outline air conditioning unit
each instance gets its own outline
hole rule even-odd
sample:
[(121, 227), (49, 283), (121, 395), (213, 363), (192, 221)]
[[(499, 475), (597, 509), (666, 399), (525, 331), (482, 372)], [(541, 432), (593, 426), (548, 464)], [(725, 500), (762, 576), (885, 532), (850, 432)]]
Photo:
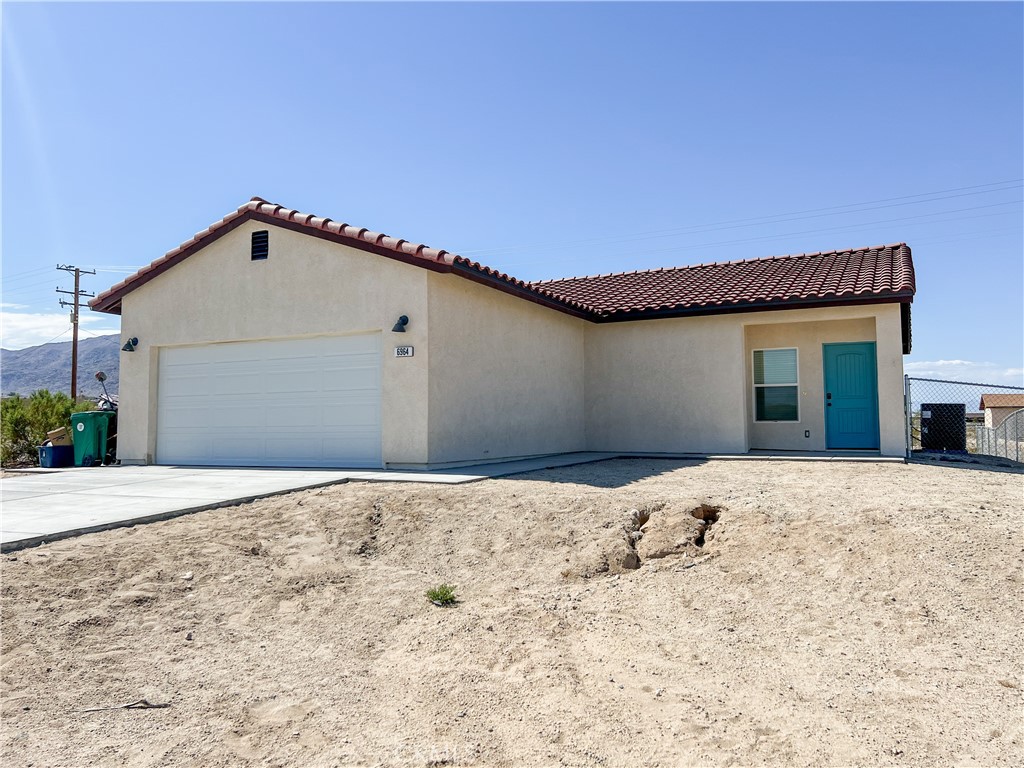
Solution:
[(921, 446), (923, 450), (966, 452), (966, 405), (961, 403), (923, 403), (921, 407)]

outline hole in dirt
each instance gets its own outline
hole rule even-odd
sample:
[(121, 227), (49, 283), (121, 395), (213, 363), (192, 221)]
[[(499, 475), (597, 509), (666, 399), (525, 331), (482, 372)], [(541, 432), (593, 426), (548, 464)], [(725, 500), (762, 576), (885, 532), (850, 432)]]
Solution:
[(692, 516), (703, 523), (698, 535), (694, 540), (694, 545), (703, 548), (705, 544), (707, 534), (713, 524), (719, 520), (721, 509), (707, 505), (702, 505), (690, 511)]
[(648, 507), (640, 509), (635, 509), (631, 510), (630, 516), (629, 528), (634, 531), (639, 531), (650, 519), (653, 509)]
[(628, 521), (623, 529), (624, 536), (628, 550), (622, 561), (622, 567), (627, 570), (636, 570), (640, 568), (641, 561), (637, 551), (637, 543), (644, 535), (642, 529), (650, 520), (652, 514), (664, 508), (665, 504), (661, 503), (630, 510)]
[(695, 507), (681, 506), (677, 511), (670, 509), (664, 502), (631, 510), (622, 531), (626, 547), (618, 563), (622, 570), (635, 570), (641, 567), (643, 560), (677, 556), (699, 557), (703, 552), (712, 526), (719, 520), (723, 508), (709, 504), (701, 504)]

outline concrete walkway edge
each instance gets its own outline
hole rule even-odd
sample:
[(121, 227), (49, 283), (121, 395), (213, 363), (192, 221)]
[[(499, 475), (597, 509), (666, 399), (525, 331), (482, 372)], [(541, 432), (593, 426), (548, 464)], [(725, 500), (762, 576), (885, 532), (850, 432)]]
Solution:
[(349, 480), (334, 480), (326, 482), (313, 484), (204, 504), (121, 520), (116, 520), (89, 526), (0, 543), (0, 553), (4, 554), (81, 535), (167, 520), (204, 511), (235, 506), (289, 493), (347, 483)]

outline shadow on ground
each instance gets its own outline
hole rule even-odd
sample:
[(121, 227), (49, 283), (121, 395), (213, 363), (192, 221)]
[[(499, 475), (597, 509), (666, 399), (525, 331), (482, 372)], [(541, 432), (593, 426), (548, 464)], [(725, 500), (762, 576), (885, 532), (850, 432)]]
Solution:
[(540, 470), (505, 476), (501, 479), (586, 485), (601, 488), (620, 488), (635, 482), (664, 475), (680, 469), (695, 467), (705, 463), (704, 459), (652, 459), (630, 457), (626, 458), (613, 458), (576, 465)]
[(975, 454), (965, 455), (932, 453), (920, 451), (914, 451), (911, 458), (910, 463), (940, 466), (956, 469), (1024, 474), (1024, 463), (1000, 457)]

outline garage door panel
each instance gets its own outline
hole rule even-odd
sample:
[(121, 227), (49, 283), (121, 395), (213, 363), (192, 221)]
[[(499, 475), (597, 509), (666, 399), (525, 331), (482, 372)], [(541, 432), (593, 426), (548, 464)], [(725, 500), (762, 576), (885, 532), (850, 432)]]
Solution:
[(361, 352), (357, 353), (342, 354), (325, 356), (324, 361), (326, 369), (339, 368), (347, 370), (362, 367), (377, 369), (378, 353)]
[(265, 439), (253, 436), (248, 438), (234, 437), (223, 437), (213, 438), (210, 442), (210, 450), (209, 455), (212, 459), (220, 461), (238, 461), (243, 464), (250, 465), (260, 459), (265, 452)]
[(231, 343), (167, 349), (161, 351), (158, 395), (157, 456), (158, 463), (254, 466), (380, 466), (380, 336), (374, 335)]
[(318, 368), (311, 367), (305, 370), (287, 370), (268, 373), (262, 381), (262, 391), (268, 395), (296, 396), (300, 393), (314, 393), (322, 390), (321, 383), (322, 373)]
[(250, 404), (240, 403), (235, 405), (225, 405), (216, 409), (211, 415), (208, 422), (210, 426), (221, 429), (248, 429), (254, 431), (259, 431), (267, 426), (263, 408), (255, 408)]
[(161, 381), (161, 390), (163, 395), (167, 397), (191, 397), (191, 393), (205, 389), (209, 376), (204, 372), (185, 373), (177, 371)]
[(379, 430), (379, 419), (377, 414), (373, 412), (371, 405), (372, 401), (369, 397), (361, 402), (357, 401), (346, 403), (339, 403), (326, 407), (322, 415), (324, 424), (334, 428), (353, 427), (360, 427)]
[[(326, 455), (338, 455), (347, 450), (347, 446), (356, 445), (365, 451), (369, 451), (373, 449), (376, 444), (377, 438), (376, 434), (368, 435), (361, 436), (353, 435), (348, 436), (344, 439), (336, 438), (325, 438), (323, 441), (323, 450)], [(364, 466), (378, 466), (380, 465), (367, 464)]]
[(309, 461), (317, 461), (324, 455), (323, 448), (323, 440), (316, 439), (312, 440), (302, 437), (280, 438), (267, 445), (267, 458), (272, 461), (281, 461), (297, 459), (303, 459)]
[(265, 357), (265, 353), (257, 347), (247, 347), (245, 341), (243, 343), (234, 343), (212, 344), (199, 347), (179, 348), (185, 358), (195, 362), (207, 364), (256, 364)]
[(189, 455), (200, 461), (194, 462), (202, 464), (212, 456), (208, 442), (198, 442), (193, 435), (173, 435), (163, 438), (161, 444), (162, 449), (169, 455)]
[(379, 371), (377, 367), (361, 366), (349, 369), (333, 368), (325, 370), (323, 374), (323, 390), (328, 391), (348, 391), (361, 390), (375, 393), (379, 388)]
[(322, 425), (327, 426), (326, 422), (323, 418), (323, 411), (326, 406), (320, 403), (314, 404), (307, 403), (291, 405), (269, 406), (264, 411), (266, 427), (284, 430), (304, 429), (313, 430), (318, 428)]
[(167, 413), (168, 417), (173, 419), (176, 428), (170, 434), (182, 430), (192, 430), (205, 427), (215, 415), (209, 409), (203, 406), (195, 407), (187, 403), (180, 403), (168, 408)]
[(242, 370), (236, 370), (214, 373), (209, 382), (209, 390), (211, 394), (237, 397), (247, 395), (256, 395), (263, 394), (264, 385), (260, 379), (258, 369), (248, 371)]

